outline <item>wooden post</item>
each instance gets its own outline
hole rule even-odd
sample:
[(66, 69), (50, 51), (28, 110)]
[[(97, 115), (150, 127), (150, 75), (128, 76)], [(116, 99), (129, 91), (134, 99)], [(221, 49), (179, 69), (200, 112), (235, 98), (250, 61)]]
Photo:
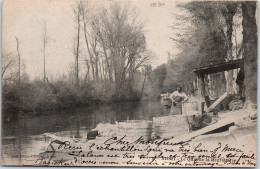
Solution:
[(198, 77), (198, 99), (199, 97), (198, 106), (198, 110), (201, 115), (202, 115), (203, 110), (205, 101), (205, 85), (204, 78), (204, 74), (199, 74)]
[(187, 133), (184, 134), (169, 140), (166, 141), (168, 141), (172, 144), (176, 144), (186, 142), (200, 135), (204, 134), (222, 127), (233, 123), (239, 120), (249, 116), (249, 114), (247, 111), (243, 110), (238, 110), (231, 113), (225, 118), (220, 120), (216, 123), (210, 125), (198, 130), (187, 134)]
[(220, 103), (228, 96), (228, 93), (226, 92), (222, 95), (221, 96), (221, 97), (216, 100), (209, 108), (206, 108), (208, 109), (204, 111), (207, 113), (210, 112), (212, 110)]

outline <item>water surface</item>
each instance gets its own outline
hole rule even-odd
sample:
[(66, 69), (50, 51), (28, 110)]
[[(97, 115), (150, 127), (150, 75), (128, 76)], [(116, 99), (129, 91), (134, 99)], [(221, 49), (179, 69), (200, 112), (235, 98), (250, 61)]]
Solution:
[(116, 103), (115, 104), (94, 106), (75, 109), (68, 112), (58, 112), (48, 115), (39, 115), (36, 117), (21, 117), (3, 124), (2, 129), (2, 159), (4, 164), (14, 165), (21, 164), (25, 156), (37, 155), (43, 152), (48, 144), (46, 137), (42, 134), (47, 133), (52, 133), (58, 136), (70, 137), (75, 136), (83, 136), (90, 130), (96, 127), (100, 123), (109, 123), (113, 124), (117, 121), (118, 122), (126, 120), (152, 120), (153, 117), (157, 115), (167, 115), (168, 110), (162, 107), (159, 101), (144, 101), (140, 102)]

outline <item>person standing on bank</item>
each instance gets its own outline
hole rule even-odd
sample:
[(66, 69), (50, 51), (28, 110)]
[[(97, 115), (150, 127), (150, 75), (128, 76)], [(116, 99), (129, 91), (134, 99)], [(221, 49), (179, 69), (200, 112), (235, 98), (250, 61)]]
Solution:
[(177, 91), (174, 91), (170, 96), (171, 101), (172, 99), (172, 107), (169, 115), (181, 115), (182, 113), (182, 103), (187, 101), (188, 100), (188, 96), (183, 92), (182, 93), (182, 89), (181, 87), (177, 87)]

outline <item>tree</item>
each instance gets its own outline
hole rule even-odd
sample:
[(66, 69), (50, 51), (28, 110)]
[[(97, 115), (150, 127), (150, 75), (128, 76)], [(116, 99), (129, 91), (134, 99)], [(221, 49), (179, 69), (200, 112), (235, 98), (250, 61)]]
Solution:
[[(224, 4), (222, 9), (222, 13), (225, 19), (226, 27), (227, 27), (226, 36), (226, 60), (228, 61), (233, 60), (232, 52), (233, 46), (232, 40), (233, 26), (233, 19), (235, 14), (236, 14), (238, 3), (236, 2), (223, 2)], [(232, 85), (233, 77), (233, 70), (231, 70), (227, 72), (227, 92), (230, 94), (234, 94), (233, 83)]]
[(247, 101), (251, 101), (252, 103), (257, 104), (257, 42), (257, 35), (256, 14), (256, 6), (257, 2), (252, 1), (248, 1), (246, 2), (242, 2), (242, 11), (243, 21), (242, 19), (243, 31), (244, 59), (245, 79), (245, 93)]
[(87, 33), (88, 35), (88, 28), (90, 20), (89, 15), (90, 14), (89, 5), (88, 1), (84, 2), (80, 1), (79, 8), (81, 11), (82, 18), (83, 24), (84, 37), (88, 53), (89, 57), (89, 59), (87, 63), (88, 69), (88, 73), (89, 71), (89, 66), (88, 64), (90, 63), (92, 74), (92, 78), (95, 79), (94, 60), (93, 62), (93, 51), (96, 49), (91, 50), (89, 42), (89, 39)]
[(1, 76), (2, 80), (3, 83), (7, 83), (7, 81), (12, 81), (15, 75), (12, 70), (16, 64), (17, 62), (17, 61), (14, 57), (12, 53), (13, 52), (8, 51), (4, 46), (2, 49), (2, 64), (1, 69), (2, 67), (2, 72)]
[(76, 28), (76, 35), (74, 39), (74, 48), (73, 53), (75, 56), (75, 74), (76, 86), (80, 85), (79, 84), (79, 62), (80, 46), (80, 32), (81, 28), (80, 24), (81, 20), (81, 13), (82, 11), (81, 6), (81, 2), (79, 2), (73, 10), (75, 16)]
[(43, 58), (43, 62), (44, 60), (43, 65), (44, 63), (43, 68), (43, 80), (45, 83), (46, 77), (46, 48), (49, 41), (49, 38), (47, 34), (47, 24), (45, 20), (42, 25), (42, 31), (41, 40), (43, 47), (42, 46)]
[(19, 48), (20, 42), (17, 36), (16, 38), (16, 44), (17, 48), (18, 62), (18, 79), (19, 77), (18, 82), (20, 86), (21, 78), (21, 59), (20, 52)]
[[(122, 6), (118, 3), (113, 3), (108, 10), (103, 10), (101, 17), (101, 20), (103, 28), (102, 32), (100, 32), (104, 44), (106, 52), (105, 53), (109, 54), (111, 65), (113, 69), (114, 78), (115, 86), (116, 90), (121, 91), (125, 90), (128, 85), (128, 88), (132, 81), (133, 75), (136, 69), (142, 65), (146, 57), (142, 54), (145, 52), (146, 45), (145, 38), (143, 32), (143, 23), (141, 22), (137, 12), (133, 7), (125, 6), (127, 5)], [(129, 82), (127, 86), (127, 81)]]
[[(100, 12), (98, 17), (94, 18), (95, 21), (92, 23), (94, 23), (92, 27), (93, 28), (94, 28), (93, 30), (98, 37), (99, 42), (101, 47), (101, 51), (99, 52), (102, 52), (104, 58), (104, 62), (102, 62), (103, 68), (103, 70), (106, 69), (106, 75), (108, 71), (108, 76), (110, 81), (113, 81), (112, 68), (111, 58), (110, 57), (108, 51), (109, 53), (109, 50), (105, 40), (105, 31), (106, 31), (105, 27), (105, 23), (101, 21), (104, 21), (104, 18), (106, 14), (106, 10), (104, 8), (104, 10)], [(104, 65), (105, 62), (105, 67)]]
[[(178, 63), (180, 63), (182, 71), (179, 71), (181, 76), (178, 76), (178, 81), (183, 83), (187, 83), (195, 75), (191, 72), (193, 68), (224, 62), (231, 60), (233, 60), (233, 51), (232, 37), (234, 24), (233, 19), (237, 11), (238, 2), (193, 2), (183, 3), (179, 5), (180, 9), (187, 12), (181, 15), (177, 15), (178, 20), (187, 24), (172, 38), (177, 45), (182, 51), (175, 57), (178, 57)], [(226, 81), (226, 88), (229, 93), (234, 93), (233, 85), (232, 82), (234, 81), (233, 76), (233, 71), (229, 71)], [(223, 80), (224, 74), (222, 72), (220, 76), (210, 75), (208, 80), (219, 81), (220, 79)], [(179, 29), (182, 25), (173, 27), (175, 29)], [(189, 84), (182, 84), (188, 88)], [(242, 44), (236, 43), (236, 47)], [(223, 88), (222, 85), (219, 89)], [(220, 78), (219, 80), (214, 78)], [(223, 91), (219, 91), (220, 94)]]
[[(85, 81), (88, 82), (99, 84), (100, 88), (104, 88), (108, 87), (117, 92), (117, 96), (121, 97), (133, 93), (134, 75), (139, 68), (149, 63), (150, 57), (149, 51), (146, 50), (146, 44), (143, 29), (144, 23), (140, 17), (139, 14), (133, 6), (130, 7), (125, 4), (119, 3), (111, 3), (109, 7), (105, 7), (101, 10), (95, 12), (95, 9), (91, 8), (91, 3), (88, 1), (79, 1), (73, 9), (74, 13), (77, 32), (74, 41), (75, 70), (76, 76), (76, 81), (78, 81), (79, 61), (78, 62), (80, 54), (83, 50), (85, 56), (84, 61), (86, 66)], [(85, 45), (80, 45), (81, 38), (83, 38)]]
[(144, 78), (142, 86), (142, 96), (144, 92), (144, 90), (145, 84), (147, 76), (149, 76), (151, 74), (152, 70), (152, 66), (150, 65), (145, 65), (143, 70), (144, 76)]

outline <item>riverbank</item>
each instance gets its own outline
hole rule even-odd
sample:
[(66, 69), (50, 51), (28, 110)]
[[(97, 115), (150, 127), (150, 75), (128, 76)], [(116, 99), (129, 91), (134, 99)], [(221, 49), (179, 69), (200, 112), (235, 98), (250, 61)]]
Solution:
[(74, 108), (83, 107), (94, 105), (99, 105), (115, 103), (139, 101), (141, 98), (141, 94), (137, 92), (124, 92), (115, 90), (111, 84), (102, 85), (95, 83), (87, 83), (77, 86), (77, 87), (64, 82), (49, 83), (45, 83), (41, 81), (35, 81), (30, 83), (22, 83), (19, 85), (15, 83), (3, 86), (2, 95), (2, 105), (3, 119), (7, 119), (16, 116), (33, 116), (46, 113), (52, 113), (69, 110)]
[[(69, 135), (69, 133), (63, 132), (55, 135), (61, 134), (66, 143), (61, 142), (57, 142), (56, 149), (59, 145), (59, 151), (55, 152), (55, 156), (52, 156), (52, 153), (43, 153), (48, 144), (42, 135), (28, 147), (24, 146), (24, 148), (34, 148), (34, 152), (13, 152), (12, 157), (17, 160), (12, 163), (13, 164), (33, 165), (32, 164), (41, 166), (45, 165), (54, 166), (60, 166), (70, 164), (73, 166), (93, 166), (93, 164), (97, 164), (100, 166), (129, 166), (150, 167), (154, 166), (181, 167), (195, 166), (198, 167), (233, 167), (238, 166), (251, 167), (255, 167), (256, 163), (256, 138), (257, 124), (255, 120), (251, 125), (246, 127), (237, 125), (230, 127), (226, 132), (202, 135), (182, 144), (175, 144), (170, 140), (159, 140), (152, 142), (143, 142), (139, 139), (130, 141), (125, 138), (112, 138), (108, 137), (80, 142), (69, 141), (74, 138), (68, 137), (64, 137), (64, 135)], [(10, 165), (7, 160), (6, 161), (5, 165)], [(8, 159), (8, 155), (4, 158)], [(156, 143), (162, 143), (159, 145)]]
[(44, 113), (31, 116), (26, 115), (3, 121), (2, 120), (2, 125), (6, 127), (2, 131), (2, 136), (11, 136), (20, 137), (21, 132), (26, 136), (42, 134), (48, 132), (63, 132), (68, 131), (68, 136), (76, 135), (77, 131), (83, 133), (96, 127), (100, 123), (109, 123), (113, 124), (115, 121), (134, 120), (151, 120), (161, 109), (159, 101), (154, 100), (150, 101), (143, 102), (128, 102), (116, 103), (97, 105), (86, 106), (51, 112), (44, 112)]

